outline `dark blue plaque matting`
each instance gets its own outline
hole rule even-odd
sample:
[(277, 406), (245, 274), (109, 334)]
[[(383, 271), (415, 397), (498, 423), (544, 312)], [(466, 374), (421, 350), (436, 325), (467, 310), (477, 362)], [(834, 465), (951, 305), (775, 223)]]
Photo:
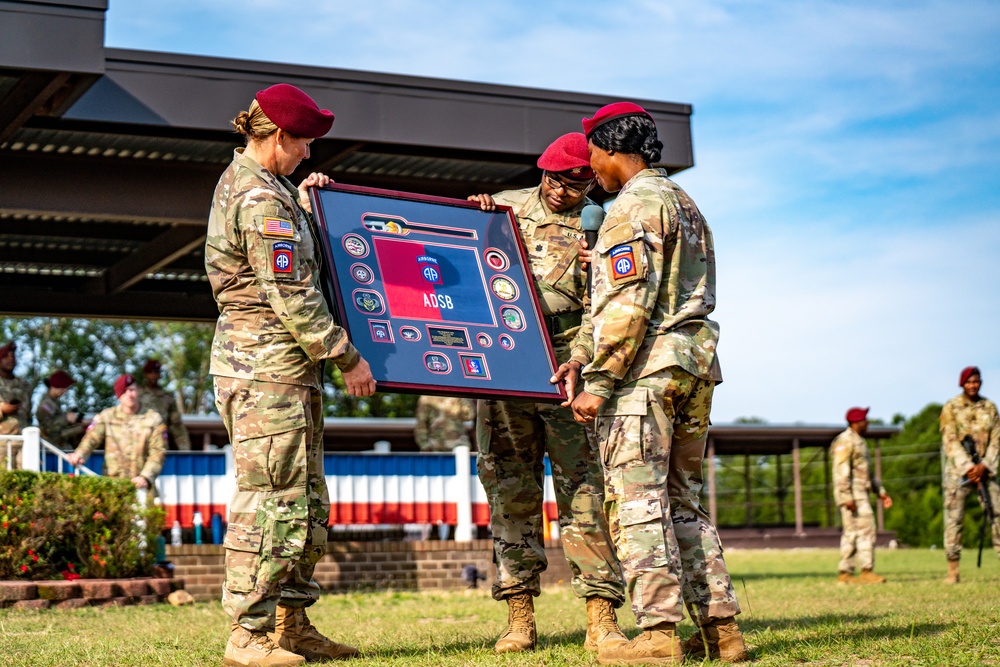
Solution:
[(548, 381), (557, 368), (516, 222), (508, 206), (486, 213), (473, 202), (333, 184), (324, 188), (311, 188), (310, 195), (320, 234), (337, 318), (368, 363), (381, 391), (557, 401), (565, 400), (563, 388)]

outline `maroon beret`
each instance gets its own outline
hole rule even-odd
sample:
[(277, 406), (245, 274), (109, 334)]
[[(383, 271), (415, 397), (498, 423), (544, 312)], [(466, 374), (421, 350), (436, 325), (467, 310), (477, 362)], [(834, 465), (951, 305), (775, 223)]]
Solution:
[(113, 386), (113, 388), (116, 398), (120, 398), (127, 388), (135, 384), (136, 382), (134, 377), (129, 374), (123, 374), (117, 378)]
[(629, 116), (635, 116), (639, 115), (649, 117), (652, 121), (652, 116), (644, 109), (639, 105), (629, 102), (617, 102), (605, 106), (598, 110), (592, 118), (586, 118), (582, 119), (582, 123), (585, 134), (589, 137), (594, 130), (604, 124), (614, 119)]
[(853, 407), (846, 412), (846, 421), (849, 423), (853, 423), (863, 421), (867, 419), (867, 415), (870, 408), (865, 408)]
[(69, 374), (62, 370), (55, 370), (45, 382), (48, 387), (53, 388), (67, 388), (76, 382)]
[(959, 386), (963, 386), (967, 381), (971, 375), (977, 375), (981, 377), (981, 373), (979, 368), (975, 366), (969, 366), (964, 368), (963, 368), (960, 374), (960, 379)]
[(16, 351), (16, 344), (12, 341), (0, 347), (0, 358), (5, 357), (8, 353)]
[(147, 360), (142, 369), (142, 373), (151, 373), (160, 371), (161, 367), (161, 363), (155, 359)]
[(581, 132), (564, 134), (558, 138), (549, 145), (538, 159), (537, 166), (541, 169), (551, 172), (564, 172), (568, 178), (580, 180), (588, 180), (593, 178), (594, 174), (590, 166), (588, 143), (586, 138)]
[(255, 98), (264, 113), (275, 125), (295, 136), (305, 138), (317, 138), (323, 136), (329, 132), (334, 121), (334, 114), (328, 110), (320, 109), (315, 101), (302, 90), (290, 84), (280, 83), (260, 91), (256, 94)]

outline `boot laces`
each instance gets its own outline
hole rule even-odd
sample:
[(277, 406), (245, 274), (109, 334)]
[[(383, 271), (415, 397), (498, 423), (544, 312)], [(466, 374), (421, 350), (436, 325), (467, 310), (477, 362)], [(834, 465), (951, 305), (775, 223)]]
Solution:
[(604, 630), (617, 632), (619, 630), (616, 617), (612, 604), (599, 604), (597, 612), (597, 626)]
[(250, 634), (252, 638), (248, 644), (266, 652), (274, 651), (277, 648), (266, 632), (255, 632)]
[(508, 599), (510, 610), (510, 615), (509, 626), (511, 630), (515, 630), (522, 631), (526, 634), (531, 630), (531, 624), (529, 620), (531, 612), (530, 602), (530, 598), (526, 596), (515, 596)]

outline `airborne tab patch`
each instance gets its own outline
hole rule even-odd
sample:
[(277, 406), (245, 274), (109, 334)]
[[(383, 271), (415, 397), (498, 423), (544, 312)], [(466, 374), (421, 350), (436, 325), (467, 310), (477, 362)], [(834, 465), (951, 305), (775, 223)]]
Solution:
[(631, 244), (613, 247), (609, 254), (613, 278), (615, 281), (634, 276), (638, 273), (637, 272), (634, 253)]
[(292, 243), (286, 242), (277, 242), (272, 245), (272, 263), (274, 274), (284, 273), (292, 273), (294, 247)]
[(293, 224), (290, 220), (274, 217), (265, 217), (263, 220), (263, 234), (267, 236), (287, 237), (291, 238), (295, 236)]
[(645, 268), (639, 265), (643, 260), (642, 241), (634, 241), (630, 243), (617, 245), (611, 248), (606, 259), (606, 268), (609, 282), (615, 287), (645, 279)]

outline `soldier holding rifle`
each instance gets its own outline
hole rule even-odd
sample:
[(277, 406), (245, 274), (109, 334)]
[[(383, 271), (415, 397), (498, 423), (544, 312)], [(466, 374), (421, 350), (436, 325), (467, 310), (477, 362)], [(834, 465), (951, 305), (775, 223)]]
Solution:
[[(960, 379), (962, 393), (948, 401), (942, 409), (940, 419), (943, 453), (944, 545), (948, 566), (948, 574), (944, 583), (953, 584), (960, 582), (959, 563), (961, 555), (963, 525), (966, 499), (973, 487), (985, 488), (986, 494), (979, 496), (985, 512), (989, 513), (983, 498), (989, 497), (993, 508), (1000, 507), (1000, 485), (997, 480), (998, 459), (1000, 455), (1000, 419), (996, 405), (979, 393), (982, 384), (981, 373), (978, 367), (970, 366), (961, 370)], [(992, 541), (995, 550), (1000, 557), (1000, 518), (994, 514), (991, 521)], [(970, 445), (969, 450), (963, 447), (963, 439)]]

